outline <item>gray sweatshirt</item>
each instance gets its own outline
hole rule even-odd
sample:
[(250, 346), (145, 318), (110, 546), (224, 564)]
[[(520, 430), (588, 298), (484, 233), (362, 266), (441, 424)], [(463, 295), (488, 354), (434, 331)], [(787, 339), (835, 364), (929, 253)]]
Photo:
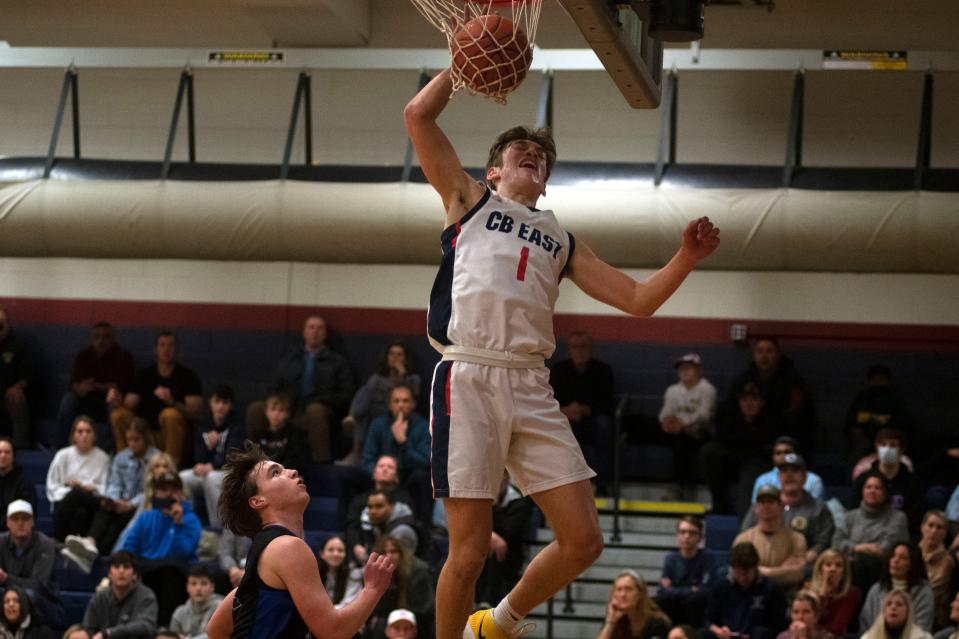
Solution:
[(191, 639), (206, 639), (205, 627), (223, 598), (223, 595), (213, 594), (204, 605), (198, 606), (191, 600), (176, 608), (171, 619), (170, 629)]
[[(931, 631), (934, 621), (934, 599), (932, 591), (927, 582), (924, 580), (908, 589), (908, 593), (911, 599), (913, 607), (913, 623), (927, 632)], [(860, 632), (865, 633), (876, 619), (882, 609), (882, 600), (889, 591), (879, 582), (873, 584), (866, 595), (860, 615)]]
[(855, 545), (862, 543), (879, 543), (883, 548), (884, 552), (888, 552), (894, 543), (901, 541), (909, 542), (907, 519), (904, 512), (887, 507), (879, 509), (864, 507), (848, 511), (837, 523), (832, 545), (834, 549), (848, 554), (853, 552)]
[(83, 618), (83, 626), (93, 634), (109, 629), (111, 639), (132, 638), (151, 639), (155, 636), (158, 612), (157, 600), (151, 589), (136, 581), (127, 596), (121, 601), (116, 598), (111, 587), (103, 588), (92, 597)]

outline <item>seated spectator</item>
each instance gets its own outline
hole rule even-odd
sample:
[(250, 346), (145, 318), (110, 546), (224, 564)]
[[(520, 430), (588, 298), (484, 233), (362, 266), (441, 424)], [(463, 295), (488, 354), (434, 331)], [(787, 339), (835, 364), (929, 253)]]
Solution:
[(896, 542), (909, 540), (907, 520), (905, 514), (890, 507), (888, 499), (888, 482), (884, 476), (878, 473), (870, 473), (862, 484), (860, 507), (849, 511), (837, 522), (832, 547), (852, 558), (852, 582), (862, 590), (867, 589), (877, 580), (883, 569), (883, 559)]
[(957, 593), (950, 603), (948, 610), (949, 620), (950, 624), (944, 627), (934, 635), (934, 639), (955, 639), (959, 638), (959, 593)]
[(916, 623), (913, 608), (913, 603), (907, 593), (897, 589), (886, 594), (881, 603), (881, 610), (877, 610), (874, 618), (867, 631), (862, 634), (861, 639), (931, 639), (932, 635)]
[(732, 382), (730, 394), (720, 411), (731, 412), (735, 399), (748, 384), (755, 384), (763, 397), (763, 417), (776, 424), (783, 434), (794, 436), (804, 451), (812, 448), (809, 438), (815, 430), (815, 416), (813, 403), (806, 384), (789, 357), (784, 354), (777, 340), (769, 335), (755, 340), (751, 351), (752, 359), (748, 369)]
[(861, 486), (869, 472), (881, 473), (888, 480), (889, 492), (889, 500), (892, 507), (905, 513), (912, 526), (918, 526), (919, 510), (922, 497), (918, 478), (902, 461), (905, 448), (904, 435), (891, 429), (882, 429), (877, 435), (876, 441), (877, 457), (865, 473), (858, 476), (855, 481), (856, 492), (859, 492)]
[(167, 453), (160, 451), (152, 456), (148, 461), (143, 484), (142, 496), (132, 518), (120, 534), (113, 547), (113, 553), (121, 550), (125, 539), (130, 530), (144, 510), (146, 505), (152, 503), (153, 491), (153, 482), (158, 478), (170, 473), (176, 473), (176, 467), (171, 458)]
[(851, 584), (851, 569), (845, 555), (831, 548), (824, 551), (815, 562), (809, 589), (819, 597), (820, 602), (819, 627), (837, 637), (841, 638), (846, 635), (861, 603), (862, 594), (859, 588)]
[[(752, 500), (754, 502), (758, 491), (761, 486), (768, 484), (780, 487), (779, 467), (782, 460), (785, 456), (792, 453), (799, 454), (797, 448), (795, 440), (789, 436), (780, 436), (773, 442), (772, 459), (773, 468), (757, 477), (753, 485)], [(824, 484), (821, 477), (813, 471), (807, 469), (806, 478), (803, 489), (813, 497), (817, 499), (823, 499)]]
[(320, 576), (331, 601), (336, 608), (341, 608), (353, 601), (363, 588), (363, 575), (362, 568), (353, 564), (348, 558), (344, 541), (338, 536), (333, 536), (325, 541), (319, 554), (319, 566)]
[(701, 632), (692, 626), (687, 624), (680, 624), (682, 625), (677, 625), (670, 629), (667, 639), (701, 639)]
[(673, 454), (674, 481), (679, 484), (682, 498), (690, 495), (697, 477), (696, 454), (703, 443), (715, 435), (716, 388), (702, 374), (701, 357), (695, 353), (687, 353), (674, 362), (679, 381), (667, 388), (658, 418), (662, 431), (671, 443)]
[(46, 482), (46, 494), (53, 510), (54, 533), (57, 539), (64, 540), (70, 535), (85, 536), (100, 505), (99, 496), (105, 490), (110, 462), (109, 456), (95, 445), (95, 433), (91, 419), (81, 415), (75, 419), (71, 429), (71, 445), (57, 451), (49, 467)]
[(385, 628), (389, 613), (398, 608), (404, 608), (413, 612), (418, 622), (418, 633), (425, 637), (432, 637), (435, 611), (435, 600), (433, 580), (429, 567), (425, 562), (413, 555), (399, 539), (386, 535), (378, 540), (375, 551), (381, 554), (389, 554), (395, 567), (391, 584), (377, 604), (366, 625), (372, 639), (377, 639), (385, 636)]
[(934, 626), (934, 597), (925, 574), (925, 567), (918, 549), (904, 542), (894, 545), (885, 563), (882, 576), (867, 592), (860, 615), (860, 632), (866, 632), (883, 610), (883, 602), (889, 591), (902, 590), (908, 594), (912, 605), (912, 617), (916, 626), (929, 633)]
[(949, 621), (949, 606), (954, 563), (944, 543), (948, 527), (948, 523), (942, 511), (931, 510), (927, 512), (923, 518), (920, 529), (921, 533), (921, 539), (918, 545), (925, 567), (927, 578), (934, 595), (935, 621), (935, 627), (945, 627)]
[(189, 572), (186, 589), (188, 594), (188, 601), (175, 609), (170, 622), (170, 630), (177, 634), (179, 638), (196, 639), (206, 639), (205, 629), (207, 624), (223, 597), (215, 593), (211, 574), (202, 566), (193, 566)]
[(773, 442), (781, 433), (778, 427), (763, 416), (764, 399), (757, 384), (746, 384), (739, 393), (735, 410), (718, 414), (716, 439), (705, 443), (700, 450), (699, 460), (712, 497), (712, 511), (718, 513), (733, 513), (733, 505), (729, 502), (728, 489), (731, 482), (736, 481), (736, 497), (735, 512), (741, 514), (748, 512), (752, 485), (755, 479), (763, 470), (768, 462)]
[(819, 626), (820, 603), (819, 598), (812, 592), (808, 590), (800, 590), (794, 597), (791, 605), (790, 618), (791, 622), (788, 628), (778, 635), (778, 639), (833, 639), (833, 634)]
[(354, 497), (350, 501), (343, 523), (343, 527), (345, 531), (345, 541), (354, 562), (363, 566), (367, 556), (367, 550), (363, 541), (363, 522), (367, 507), (370, 494), (374, 491), (385, 490), (391, 492), (397, 504), (404, 504), (407, 509), (412, 512), (410, 505), (411, 499), (399, 485), (398, 464), (397, 459), (390, 455), (383, 455), (377, 461), (372, 474), (372, 481), (373, 487)]
[(784, 507), (780, 499), (780, 490), (768, 485), (760, 489), (754, 509), (756, 524), (739, 534), (734, 541), (734, 545), (744, 542), (751, 542), (758, 552), (760, 574), (779, 583), (787, 590), (795, 587), (803, 580), (807, 548), (804, 536), (786, 526), (783, 515)]
[(92, 639), (90, 633), (80, 624), (73, 624), (67, 628), (62, 636), (62, 639)]
[(130, 389), (134, 372), (134, 364), (132, 356), (114, 341), (113, 327), (107, 322), (99, 321), (92, 326), (90, 345), (78, 353), (74, 361), (70, 381), (70, 389), (62, 398), (57, 416), (59, 445), (66, 441), (70, 426), (75, 418), (83, 413), (93, 418), (98, 440), (105, 451), (112, 454), (117, 450), (109, 424), (110, 413), (121, 405), (124, 394)]
[(109, 586), (95, 592), (88, 605), (81, 625), (94, 635), (94, 639), (100, 637), (105, 639), (112, 636), (134, 639), (153, 639), (157, 626), (157, 601), (152, 590), (140, 582), (136, 566), (136, 560), (129, 552), (121, 551), (110, 555), (107, 577), (109, 581)]
[[(891, 429), (881, 429), (876, 433), (871, 450), (866, 454), (857, 459), (852, 472), (852, 479), (854, 483), (862, 475), (872, 470), (880, 459), (879, 450), (880, 446), (884, 447), (883, 453), (890, 462), (894, 457), (910, 471), (915, 471), (914, 464), (911, 459), (904, 451), (902, 431)], [(895, 453), (887, 449), (897, 448)]]
[(476, 584), (474, 597), (477, 602), (498, 602), (509, 593), (519, 579), (525, 557), (525, 542), (527, 526), (531, 510), (530, 499), (523, 496), (518, 488), (510, 482), (509, 474), (504, 472), (497, 498), (493, 505), (493, 521), (490, 550), (482, 572)]
[(159, 449), (168, 453), (177, 465), (181, 463), (191, 424), (199, 417), (202, 406), (202, 385), (197, 374), (177, 361), (177, 340), (173, 332), (163, 331), (156, 336), (154, 350), (156, 362), (137, 372), (129, 391), (124, 396), (123, 405), (113, 410), (110, 417), (112, 429), (118, 450), (125, 445), (124, 435), (126, 428), (135, 415), (145, 419), (155, 431), (154, 439)]
[(392, 536), (412, 554), (425, 552), (426, 539), (421, 540), (418, 525), (409, 506), (397, 500), (393, 491), (382, 489), (374, 489), (368, 495), (367, 506), (361, 513), (359, 530), (347, 530), (348, 545), (354, 550), (355, 561), (360, 565), (364, 565), (372, 549), (382, 537)]
[(858, 392), (848, 408), (845, 420), (847, 436), (849, 437), (852, 460), (870, 454), (877, 432), (884, 428), (893, 428), (905, 433), (911, 430), (913, 421), (904, 403), (892, 386), (891, 370), (886, 366), (879, 364), (870, 366), (867, 371), (867, 387)]
[(422, 521), (428, 521), (433, 505), (431, 479), (429, 475), (430, 457), (430, 429), (427, 420), (415, 412), (416, 404), (412, 389), (398, 383), (391, 392), (388, 413), (372, 420), (364, 445), (361, 467), (366, 474), (372, 473), (377, 460), (383, 455), (390, 455), (398, 459), (400, 483), (411, 497), (415, 515)]
[[(318, 316), (306, 317), (303, 329), (303, 346), (282, 358), (276, 368), (270, 390), (274, 394), (282, 394), (289, 398), (294, 425), (306, 434), (313, 461), (320, 463), (329, 462), (332, 458), (334, 446), (332, 426), (345, 416), (354, 393), (355, 385), (352, 370), (344, 357), (326, 346), (327, 328), (324, 319)], [(257, 401), (248, 405), (246, 423), (248, 438), (257, 442), (267, 427), (263, 402)]]
[(10, 313), (6, 308), (0, 306), (0, 432), (8, 435), (12, 434), (12, 440), (16, 448), (30, 448), (32, 444), (30, 422), (29, 401), (37, 381), (34, 359), (28, 347), (17, 336), (13, 331)]
[(18, 500), (9, 504), (6, 511), (8, 531), (0, 534), (0, 585), (7, 588), (18, 587), (30, 598), (31, 608), (35, 613), (36, 621), (44, 621), (52, 625), (58, 621), (62, 613), (62, 606), (58, 599), (58, 586), (55, 573), (56, 543), (34, 527), (33, 509), (29, 502)]
[(356, 393), (350, 405), (349, 413), (344, 423), (351, 423), (353, 427), (353, 446), (349, 455), (338, 463), (345, 465), (359, 465), (369, 424), (373, 419), (388, 414), (391, 390), (397, 385), (405, 385), (411, 389), (415, 403), (420, 401), (422, 384), (420, 376), (414, 372), (412, 359), (405, 345), (398, 339), (389, 344), (382, 356), (378, 369)]
[(717, 575), (716, 559), (712, 551), (700, 545), (703, 539), (703, 522), (701, 518), (691, 515), (685, 515), (677, 522), (677, 550), (669, 552), (665, 557), (659, 589), (655, 599), (657, 603), (674, 623), (687, 623), (695, 627), (702, 626), (707, 597)]
[(255, 441), (269, 458), (287, 468), (291, 468), (303, 473), (310, 458), (309, 446), (305, 433), (290, 421), (290, 402), (284, 395), (274, 394), (267, 398), (265, 405), (265, 413), (267, 420), (267, 428), (261, 432)]
[(158, 623), (166, 625), (182, 597), (182, 593), (186, 585), (189, 566), (197, 561), (196, 552), (200, 537), (201, 525), (189, 502), (184, 499), (182, 483), (177, 474), (171, 473), (154, 480), (152, 500), (144, 505), (144, 510), (133, 524), (123, 542), (123, 549), (137, 557), (143, 582), (155, 592), (158, 608)]
[(590, 466), (597, 473), (596, 484), (598, 492), (604, 495), (612, 479), (613, 423), (615, 385), (612, 370), (608, 364), (593, 357), (593, 345), (591, 336), (584, 331), (575, 331), (569, 335), (567, 345), (569, 358), (550, 365), (550, 383), (562, 411), (566, 416)]
[(786, 600), (780, 585), (759, 574), (759, 556), (754, 546), (749, 541), (735, 544), (730, 553), (729, 579), (718, 579), (709, 594), (705, 618), (706, 624), (704, 635), (707, 639), (730, 639), (738, 635), (746, 635), (751, 639), (773, 639), (786, 627)]
[[(114, 457), (105, 492), (100, 498), (100, 506), (95, 514), (86, 541), (70, 540), (66, 547), (81, 556), (91, 548), (97, 549), (100, 555), (108, 556), (122, 531), (132, 519), (138, 507), (142, 504), (147, 464), (151, 458), (159, 452), (152, 444), (152, 430), (144, 420), (136, 417), (130, 424), (125, 434), (127, 446)], [(84, 548), (77, 548), (78, 543)]]
[[(36, 494), (34, 486), (24, 475), (23, 469), (15, 460), (15, 450), (11, 438), (4, 436), (0, 436), (0, 512), (6, 512), (8, 505), (17, 500), (23, 500), (36, 507)], [(0, 532), (6, 531), (6, 520), (0, 517)]]
[(53, 639), (55, 635), (48, 625), (52, 622), (33, 608), (31, 601), (24, 590), (14, 585), (8, 585), (3, 593), (3, 622), (0, 626), (0, 637), (7, 639)]
[(667, 635), (671, 622), (649, 595), (645, 581), (633, 570), (624, 570), (617, 575), (608, 599), (605, 621), (597, 639), (646, 639), (661, 638)]
[(217, 564), (218, 569), (214, 577), (218, 592), (225, 595), (233, 588), (238, 586), (245, 573), (246, 560), (252, 543), (251, 538), (236, 535), (228, 528), (224, 528), (220, 536), (220, 542), (218, 547)]
[[(835, 527), (831, 512), (822, 500), (814, 498), (804, 489), (807, 474), (805, 461), (799, 454), (789, 453), (779, 460), (779, 479), (777, 483), (781, 486), (779, 499), (783, 507), (785, 525), (803, 536), (806, 542), (805, 562), (810, 565), (821, 552), (830, 546), (834, 535)], [(745, 516), (742, 526), (744, 530), (756, 524), (755, 508)]]
[(388, 617), (386, 626), (385, 635), (388, 639), (415, 639), (417, 635), (416, 615), (410, 611), (405, 609), (398, 609), (391, 612)]
[(187, 492), (195, 502), (201, 495), (205, 500), (206, 512), (211, 527), (221, 528), (217, 510), (223, 474), (221, 470), (226, 461), (226, 456), (229, 451), (242, 449), (245, 436), (245, 429), (237, 413), (233, 410), (234, 396), (233, 389), (226, 385), (219, 385), (208, 399), (209, 413), (197, 426), (194, 439), (193, 456), (194, 468), (182, 470), (179, 474)]

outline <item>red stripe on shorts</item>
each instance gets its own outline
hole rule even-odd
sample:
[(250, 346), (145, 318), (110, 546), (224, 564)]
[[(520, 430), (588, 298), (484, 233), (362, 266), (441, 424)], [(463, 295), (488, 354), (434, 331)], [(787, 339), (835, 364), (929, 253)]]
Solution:
[(445, 388), (446, 412), (447, 416), (451, 416), (451, 382), (452, 366), (450, 366), (448, 370)]

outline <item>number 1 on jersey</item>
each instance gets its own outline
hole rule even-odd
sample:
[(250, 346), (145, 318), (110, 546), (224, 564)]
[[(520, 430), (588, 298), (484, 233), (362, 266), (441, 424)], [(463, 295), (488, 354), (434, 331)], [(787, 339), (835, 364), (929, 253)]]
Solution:
[(525, 281), (525, 275), (529, 253), (529, 247), (523, 247), (521, 250), (520, 257), (517, 270), (516, 278), (520, 281)]

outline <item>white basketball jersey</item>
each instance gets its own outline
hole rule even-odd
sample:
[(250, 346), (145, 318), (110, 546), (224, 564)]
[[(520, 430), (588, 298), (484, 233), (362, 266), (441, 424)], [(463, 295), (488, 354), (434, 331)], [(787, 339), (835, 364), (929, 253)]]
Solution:
[(457, 223), (446, 228), (441, 236), (443, 259), (432, 289), (428, 317), (428, 331), (430, 339), (442, 345), (454, 345), (538, 355), (547, 358), (554, 352), (553, 312), (561, 278), (574, 248), (574, 238), (561, 228), (552, 211), (535, 210), (503, 197), (488, 189), (480, 201)]

